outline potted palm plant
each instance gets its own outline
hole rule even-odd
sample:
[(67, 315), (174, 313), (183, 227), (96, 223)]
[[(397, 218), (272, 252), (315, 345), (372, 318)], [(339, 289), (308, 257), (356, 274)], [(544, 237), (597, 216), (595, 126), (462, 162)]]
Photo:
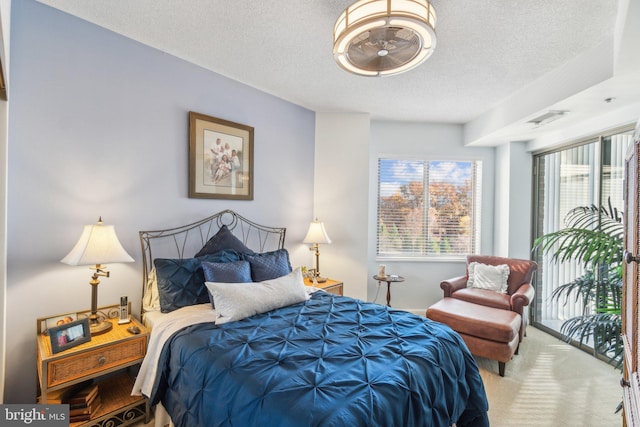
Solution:
[(533, 249), (552, 254), (552, 260), (559, 263), (572, 260), (583, 263), (585, 274), (570, 282), (557, 287), (552, 294), (552, 301), (566, 303), (571, 298), (582, 302), (582, 314), (567, 320), (563, 324), (560, 331), (567, 340), (577, 340), (581, 346), (591, 338), (594, 352), (608, 356), (610, 361), (620, 369), (623, 349), (621, 337), (622, 279), (622, 268), (624, 245), (623, 237), (624, 231), (621, 213), (612, 207), (609, 201), (608, 207), (591, 206), (574, 208), (566, 216), (566, 228), (541, 236), (535, 240)]

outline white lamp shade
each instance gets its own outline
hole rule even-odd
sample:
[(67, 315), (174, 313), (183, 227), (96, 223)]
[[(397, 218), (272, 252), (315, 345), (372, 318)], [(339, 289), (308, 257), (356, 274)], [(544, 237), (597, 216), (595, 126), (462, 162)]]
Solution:
[(303, 243), (312, 244), (327, 244), (331, 243), (331, 240), (327, 234), (325, 230), (324, 225), (322, 222), (316, 220), (311, 223), (309, 229), (306, 236), (303, 241)]
[(71, 265), (89, 265), (126, 262), (133, 262), (134, 260), (121, 245), (115, 232), (114, 226), (110, 225), (103, 225), (101, 221), (94, 225), (86, 225), (80, 238), (74, 247), (60, 262)]

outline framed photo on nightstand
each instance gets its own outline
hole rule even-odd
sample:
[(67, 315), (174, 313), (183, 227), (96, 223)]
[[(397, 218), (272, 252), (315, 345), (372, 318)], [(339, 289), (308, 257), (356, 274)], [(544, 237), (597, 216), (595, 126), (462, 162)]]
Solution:
[(53, 354), (63, 351), (81, 344), (90, 341), (91, 337), (88, 318), (83, 318), (71, 322), (52, 327), (48, 329), (51, 345), (51, 349)]

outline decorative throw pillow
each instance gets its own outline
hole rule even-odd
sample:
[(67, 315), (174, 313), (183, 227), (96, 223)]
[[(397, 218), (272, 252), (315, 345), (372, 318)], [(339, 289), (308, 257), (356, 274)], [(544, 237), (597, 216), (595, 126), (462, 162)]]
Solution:
[(216, 312), (216, 324), (221, 324), (241, 319), (308, 300), (302, 276), (301, 269), (297, 268), (296, 270), (287, 275), (278, 278), (257, 283), (229, 283), (207, 282), (205, 284), (214, 299)]
[(204, 273), (205, 281), (212, 282), (239, 283), (252, 281), (249, 261), (241, 260), (240, 261), (228, 262), (203, 262), (202, 265)]
[(166, 259), (160, 258), (153, 260), (156, 272), (159, 299), (161, 312), (169, 312), (186, 306), (205, 303), (209, 301), (209, 295), (204, 284), (205, 278), (201, 262), (231, 262), (239, 260), (239, 255), (234, 251), (221, 251), (216, 254), (193, 258), (183, 259)]
[[(203, 262), (202, 265), (206, 282), (213, 282), (236, 283), (251, 282), (251, 278), (250, 265), (248, 261), (241, 260), (236, 262), (221, 263)], [(215, 306), (213, 296), (208, 292), (210, 302), (215, 309)]]
[(244, 258), (250, 263), (252, 282), (260, 282), (277, 278), (289, 274), (292, 270), (287, 249), (279, 249), (279, 250), (263, 253), (245, 254)]
[(491, 290), (502, 293), (507, 293), (507, 282), (510, 272), (508, 265), (504, 264), (494, 266), (475, 262), (471, 262), (468, 266), (468, 273), (469, 277), (467, 283), (467, 287), (477, 288)]
[(226, 225), (223, 225), (214, 236), (210, 238), (204, 246), (194, 257), (198, 257), (210, 254), (214, 254), (223, 250), (234, 250), (240, 254), (251, 253), (255, 253), (247, 247), (230, 231)]
[(155, 268), (153, 268), (149, 273), (146, 285), (143, 294), (143, 309), (145, 312), (150, 311), (158, 311), (161, 309), (159, 299), (157, 281)]

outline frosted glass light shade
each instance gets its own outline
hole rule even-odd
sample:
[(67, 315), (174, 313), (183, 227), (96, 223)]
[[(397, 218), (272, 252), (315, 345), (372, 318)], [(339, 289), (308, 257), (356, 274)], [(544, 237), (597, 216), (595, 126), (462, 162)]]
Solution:
[(346, 9), (335, 23), (333, 33), (333, 55), (338, 65), (346, 71), (363, 76), (382, 76), (402, 73), (418, 66), (431, 56), (436, 46), (436, 12), (428, 0), (358, 0)]
[(91, 265), (126, 262), (133, 262), (134, 260), (126, 251), (122, 246), (117, 237), (114, 226), (110, 225), (104, 225), (101, 220), (97, 224), (91, 225), (85, 225), (82, 234), (74, 247), (60, 262), (71, 265)]
[(302, 243), (313, 244), (327, 244), (331, 243), (331, 240), (327, 234), (325, 229), (324, 224), (316, 219), (315, 221), (311, 222), (310, 226), (306, 235)]

